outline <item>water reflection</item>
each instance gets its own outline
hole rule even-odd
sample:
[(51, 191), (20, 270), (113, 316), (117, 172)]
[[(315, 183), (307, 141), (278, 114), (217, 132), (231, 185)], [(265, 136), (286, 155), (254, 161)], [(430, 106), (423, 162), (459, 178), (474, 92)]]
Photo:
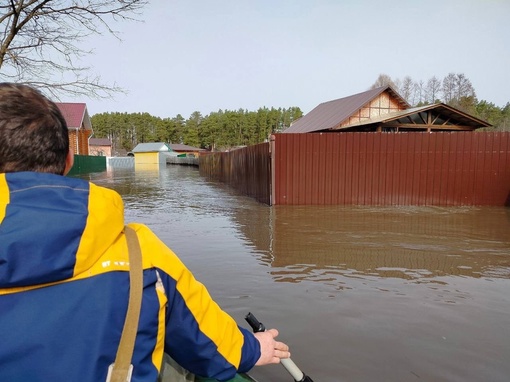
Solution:
[(395, 277), (411, 280), (422, 280), (442, 276), (497, 277), (510, 278), (510, 227), (509, 210), (505, 208), (372, 207), (340, 206), (275, 206), (236, 214), (235, 218), (240, 228), (261, 255), (260, 260), (272, 266), (272, 274), (277, 281), (298, 282), (303, 280), (334, 281), (338, 276), (347, 277), (373, 276), (384, 277)]
[(347, 277), (392, 277), (424, 282), (443, 276), (510, 278), (510, 209), (489, 207), (384, 207), (330, 206), (267, 206), (237, 195), (223, 185), (206, 181), (195, 171), (177, 166), (170, 169), (152, 169), (132, 171), (121, 170), (91, 175), (90, 179), (117, 190), (122, 195), (129, 210), (136, 215), (136, 210), (140, 210), (141, 216), (151, 213), (154, 220), (158, 217), (175, 222), (196, 221), (205, 216), (221, 216), (230, 219), (261, 262), (270, 266), (273, 278), (280, 282), (299, 282), (304, 280), (333, 283)]
[(221, 195), (220, 190), (215, 192), (208, 181), (201, 177), (196, 169), (183, 166), (171, 166), (159, 169), (154, 167), (134, 170), (120, 169), (114, 169), (106, 172), (83, 175), (81, 177), (100, 185), (114, 189), (121, 194), (127, 211), (140, 209), (146, 212), (168, 214), (166, 220), (173, 220), (176, 209), (180, 212), (190, 210), (197, 214), (204, 214), (229, 213), (227, 200), (228, 196)]

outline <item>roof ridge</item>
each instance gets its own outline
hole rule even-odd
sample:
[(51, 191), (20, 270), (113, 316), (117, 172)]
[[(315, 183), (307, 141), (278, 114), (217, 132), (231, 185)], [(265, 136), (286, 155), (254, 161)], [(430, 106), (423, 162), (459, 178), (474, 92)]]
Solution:
[(381, 93), (389, 87), (390, 87), (390, 85), (386, 85), (378, 88), (371, 89), (351, 95), (343, 97), (338, 98), (333, 100), (322, 102), (324, 103), (322, 103), (318, 105), (328, 104), (326, 103), (336, 102), (341, 100), (346, 99), (353, 97), (359, 96), (370, 92), (374, 92), (376, 90), (380, 90), (379, 94)]

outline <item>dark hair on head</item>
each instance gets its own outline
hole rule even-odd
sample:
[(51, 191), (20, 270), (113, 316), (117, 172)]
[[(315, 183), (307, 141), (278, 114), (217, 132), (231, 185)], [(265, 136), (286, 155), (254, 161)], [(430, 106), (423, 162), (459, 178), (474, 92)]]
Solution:
[(45, 97), (37, 90), (27, 85), (8, 83), (0, 83), (0, 173), (11, 172), (30, 171), (63, 174), (65, 170), (66, 160), (69, 149), (69, 140), (67, 124), (56, 104)]

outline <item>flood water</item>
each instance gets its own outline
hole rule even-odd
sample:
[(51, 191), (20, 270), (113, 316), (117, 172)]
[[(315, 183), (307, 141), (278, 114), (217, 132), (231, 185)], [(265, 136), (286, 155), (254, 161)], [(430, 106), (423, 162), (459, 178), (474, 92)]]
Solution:
[[(224, 309), (233, 315), (240, 325), (247, 326), (243, 317), (250, 311), (268, 327), (277, 327), (280, 332), (279, 338), (290, 345), (294, 362), (316, 382), (343, 381), (510, 381), (510, 208), (465, 207), (447, 208), (425, 207), (278, 206), (270, 207), (238, 194), (226, 186), (203, 179), (195, 167), (170, 165), (160, 170), (129, 171), (118, 170), (87, 176), (92, 182), (115, 189), (123, 196), (127, 222), (135, 221), (145, 223), (178, 254)], [(292, 378), (281, 365), (254, 368), (251, 374), (260, 381), (291, 382)]]

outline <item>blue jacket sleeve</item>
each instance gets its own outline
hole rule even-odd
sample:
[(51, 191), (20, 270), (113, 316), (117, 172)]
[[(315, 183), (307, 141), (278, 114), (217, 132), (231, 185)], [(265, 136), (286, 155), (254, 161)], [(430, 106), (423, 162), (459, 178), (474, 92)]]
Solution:
[(164, 290), (164, 297), (160, 296), (160, 307), (166, 305), (166, 309), (161, 309), (159, 321), (158, 336), (164, 344), (164, 351), (183, 367), (197, 375), (220, 380), (227, 380), (233, 378), (237, 372), (245, 372), (251, 369), (260, 357), (260, 346), (258, 341), (250, 331), (239, 327), (233, 318), (219, 307), (210, 295), (204, 285), (200, 283), (173, 252), (145, 226), (139, 224), (137, 231), (143, 250), (148, 256), (143, 258), (146, 262), (150, 256), (150, 266), (157, 270)]
[(246, 372), (252, 368), (260, 356), (260, 346), (258, 341), (251, 332), (238, 326), (234, 319), (221, 309), (211, 297), (205, 287), (195, 279), (187, 269), (183, 268), (177, 280), (163, 272), (162, 279), (168, 299), (166, 319), (165, 351), (182, 366), (197, 375), (222, 380), (227, 380), (233, 378), (237, 372)]

